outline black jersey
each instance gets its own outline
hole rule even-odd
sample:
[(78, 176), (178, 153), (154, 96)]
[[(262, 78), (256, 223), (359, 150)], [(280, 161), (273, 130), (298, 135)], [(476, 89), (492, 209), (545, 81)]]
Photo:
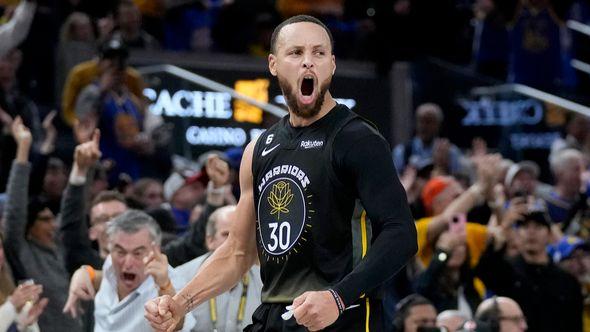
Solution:
[[(253, 155), (254, 200), (257, 219), (257, 242), (263, 283), (262, 302), (290, 302), (305, 291), (325, 290), (351, 272), (353, 266), (370, 242), (368, 224), (363, 215), (362, 224), (356, 223), (362, 229), (358, 240), (353, 234), (351, 222), (355, 208), (356, 195), (339, 180), (332, 159), (332, 145), (335, 138), (348, 123), (362, 120), (345, 106), (339, 104), (326, 115), (309, 126), (297, 128), (290, 125), (288, 115), (259, 137)], [(364, 249), (352, 244), (355, 239)]]

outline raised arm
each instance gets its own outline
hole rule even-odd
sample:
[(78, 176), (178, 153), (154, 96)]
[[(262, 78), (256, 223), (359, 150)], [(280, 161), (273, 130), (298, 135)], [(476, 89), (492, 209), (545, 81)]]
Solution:
[(196, 257), (203, 255), (208, 251), (205, 245), (205, 229), (209, 216), (218, 208), (224, 205), (225, 196), (225, 192), (231, 192), (231, 188), (229, 187), (230, 177), (229, 165), (216, 155), (212, 155), (208, 158), (206, 166), (207, 174), (210, 178), (209, 185), (206, 191), (206, 203), (203, 211), (197, 221), (192, 224), (188, 233), (164, 246), (163, 251), (168, 257), (170, 265), (175, 267), (185, 263)]
[(62, 200), (61, 209), (61, 223), (60, 230), (63, 237), (63, 241), (65, 249), (66, 265), (69, 272), (73, 273), (80, 265), (87, 264), (99, 269), (102, 264), (101, 260), (97, 253), (92, 247), (91, 242), (88, 236), (88, 229), (85, 218), (85, 186), (89, 169), (97, 162), (101, 154), (99, 148), (100, 133), (96, 129), (91, 140), (85, 143), (80, 144), (76, 147), (74, 155), (74, 162), (67, 187)]
[(27, 35), (34, 17), (37, 2), (28, 0), (29, 1), (22, 1), (17, 7), (11, 20), (0, 27), (0, 56), (3, 56), (23, 41)]
[(4, 241), (6, 248), (11, 255), (18, 255), (26, 240), (25, 235), (25, 231), (27, 220), (27, 213), (29, 178), (31, 167), (29, 161), (29, 154), (32, 142), (32, 136), (28, 128), (23, 125), (21, 117), (17, 117), (13, 122), (11, 128), (13, 137), (17, 143), (17, 149), (16, 156), (11, 168), (7, 188), (7, 197), (5, 217), (5, 222), (6, 240)]
[(500, 155), (491, 154), (480, 157), (476, 164), (478, 176), (477, 181), (458, 197), (446, 208), (442, 214), (434, 217), (428, 226), (427, 235), (428, 240), (432, 241), (438, 237), (447, 227), (447, 221), (451, 219), (456, 213), (468, 213), (472, 208), (485, 201), (486, 197), (490, 195), (496, 181), (497, 173), (497, 168), (500, 163), (501, 159)]
[(150, 301), (145, 305), (146, 312), (145, 316), (156, 331), (173, 331), (182, 317), (200, 304), (228, 290), (236, 284), (244, 273), (256, 262), (255, 223), (256, 218), (254, 208), (252, 162), (253, 149), (255, 142), (253, 141), (246, 147), (240, 169), (241, 196), (237, 206), (233, 225), (228, 238), (221, 247), (216, 250), (204, 263), (194, 278), (181, 290), (174, 297), (163, 296)]

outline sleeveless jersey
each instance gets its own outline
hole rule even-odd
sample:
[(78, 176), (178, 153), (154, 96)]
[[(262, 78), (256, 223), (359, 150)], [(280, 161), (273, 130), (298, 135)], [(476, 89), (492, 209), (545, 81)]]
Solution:
[(297, 128), (290, 126), (288, 115), (259, 137), (253, 153), (253, 172), (254, 198), (257, 223), (256, 237), (261, 268), (261, 277), (264, 284), (262, 295), (262, 302), (290, 302), (305, 291), (325, 290), (351, 272), (353, 267), (362, 257), (370, 241), (369, 225), (351, 188), (347, 188), (337, 179), (332, 160), (332, 145), (336, 136), (344, 126), (352, 121), (363, 121), (344, 105), (337, 105), (326, 115), (309, 126)]

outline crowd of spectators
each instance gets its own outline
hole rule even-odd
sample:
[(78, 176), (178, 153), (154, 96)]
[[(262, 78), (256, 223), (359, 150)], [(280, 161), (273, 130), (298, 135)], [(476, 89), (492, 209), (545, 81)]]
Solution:
[[(0, 255), (0, 331), (135, 331), (149, 329), (142, 317), (145, 300), (180, 289), (227, 236), (238, 196), (237, 176), (241, 155), (236, 149), (205, 153), (188, 167), (174, 162), (163, 120), (147, 111), (143, 77), (128, 64), (129, 52), (136, 49), (267, 54), (271, 30), (283, 17), (304, 12), (320, 16), (334, 32), (338, 57), (375, 60), (384, 63), (430, 55), (461, 63), (472, 62), (480, 73), (549, 90), (574, 83), (565, 62), (575, 48), (566, 49), (563, 20), (570, 17), (586, 21), (586, 1), (515, 0), (511, 3), (489, 0), (443, 2), (407, 0), (377, 1), (361, 5), (356, 1), (333, 0), (321, 1), (258, 0), (160, 1), (27, 0), (16, 6), (4, 5), (6, 23), (0, 26), (0, 187), (2, 225)], [(383, 302), (389, 331), (411, 331), (438, 326), (449, 330), (506, 331), (590, 331), (590, 153), (590, 119), (580, 115), (571, 116), (564, 138), (554, 141), (549, 160), (553, 179), (547, 183), (539, 181), (539, 166), (532, 161), (512, 161), (489, 151), (484, 140), (476, 139), (469, 151), (463, 151), (440, 135), (444, 112), (437, 104), (429, 103), (416, 107), (415, 137), (392, 148), (392, 156), (416, 221), (419, 251), (415, 259), (383, 287)], [(260, 299), (260, 271), (254, 266), (232, 290), (200, 306), (183, 320), (184, 331), (234, 331), (247, 325)], [(63, 144), (64, 136), (71, 140), (70, 148)]]
[[(19, 71), (19, 87), (36, 101), (50, 108), (59, 106), (68, 71), (77, 64), (95, 57), (97, 45), (115, 37), (134, 49), (179, 51), (201, 53), (239, 53), (265, 57), (269, 49), (269, 41), (272, 30), (282, 19), (297, 14), (310, 14), (320, 17), (332, 31), (335, 39), (335, 53), (339, 59), (371, 60), (377, 63), (380, 74), (386, 74), (393, 61), (404, 60), (411, 61), (435, 57), (472, 68), (474, 73), (552, 91), (587, 87), (588, 78), (572, 68), (569, 61), (575, 58), (588, 62), (588, 37), (566, 28), (564, 21), (572, 19), (582, 23), (590, 23), (590, 8), (585, 0), (507, 0), (459, 0), (455, 1), (381, 0), (370, 1), (332, 0), (313, 1), (301, 0), (116, 0), (102, 1), (80, 0), (38, 0), (38, 6), (29, 36), (22, 45), (24, 66)], [(65, 112), (65, 120), (71, 127), (72, 100), (67, 100), (68, 108)], [(15, 6), (4, 5), (5, 17), (10, 16)], [(37, 59), (34, 52), (41, 48), (45, 51), (43, 59)], [(27, 29), (15, 29), (24, 36), (14, 36), (15, 41), (26, 36)], [(15, 24), (27, 23), (25, 18)], [(13, 13), (28, 11), (23, 8)]]

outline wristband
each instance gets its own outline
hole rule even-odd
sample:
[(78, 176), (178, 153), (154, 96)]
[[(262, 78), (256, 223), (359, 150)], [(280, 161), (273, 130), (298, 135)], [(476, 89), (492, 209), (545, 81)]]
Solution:
[(339, 315), (342, 314), (345, 309), (344, 303), (342, 301), (340, 297), (336, 291), (332, 289), (328, 289), (328, 290), (332, 295), (333, 296), (338, 308), (339, 314)]
[(164, 287), (159, 287), (160, 291), (165, 291), (172, 287), (171, 281), (170, 278)]
[(93, 267), (89, 265), (83, 265), (83, 266), (86, 270), (89, 276), (91, 282), (94, 283), (95, 275), (96, 275), (95, 271)]

